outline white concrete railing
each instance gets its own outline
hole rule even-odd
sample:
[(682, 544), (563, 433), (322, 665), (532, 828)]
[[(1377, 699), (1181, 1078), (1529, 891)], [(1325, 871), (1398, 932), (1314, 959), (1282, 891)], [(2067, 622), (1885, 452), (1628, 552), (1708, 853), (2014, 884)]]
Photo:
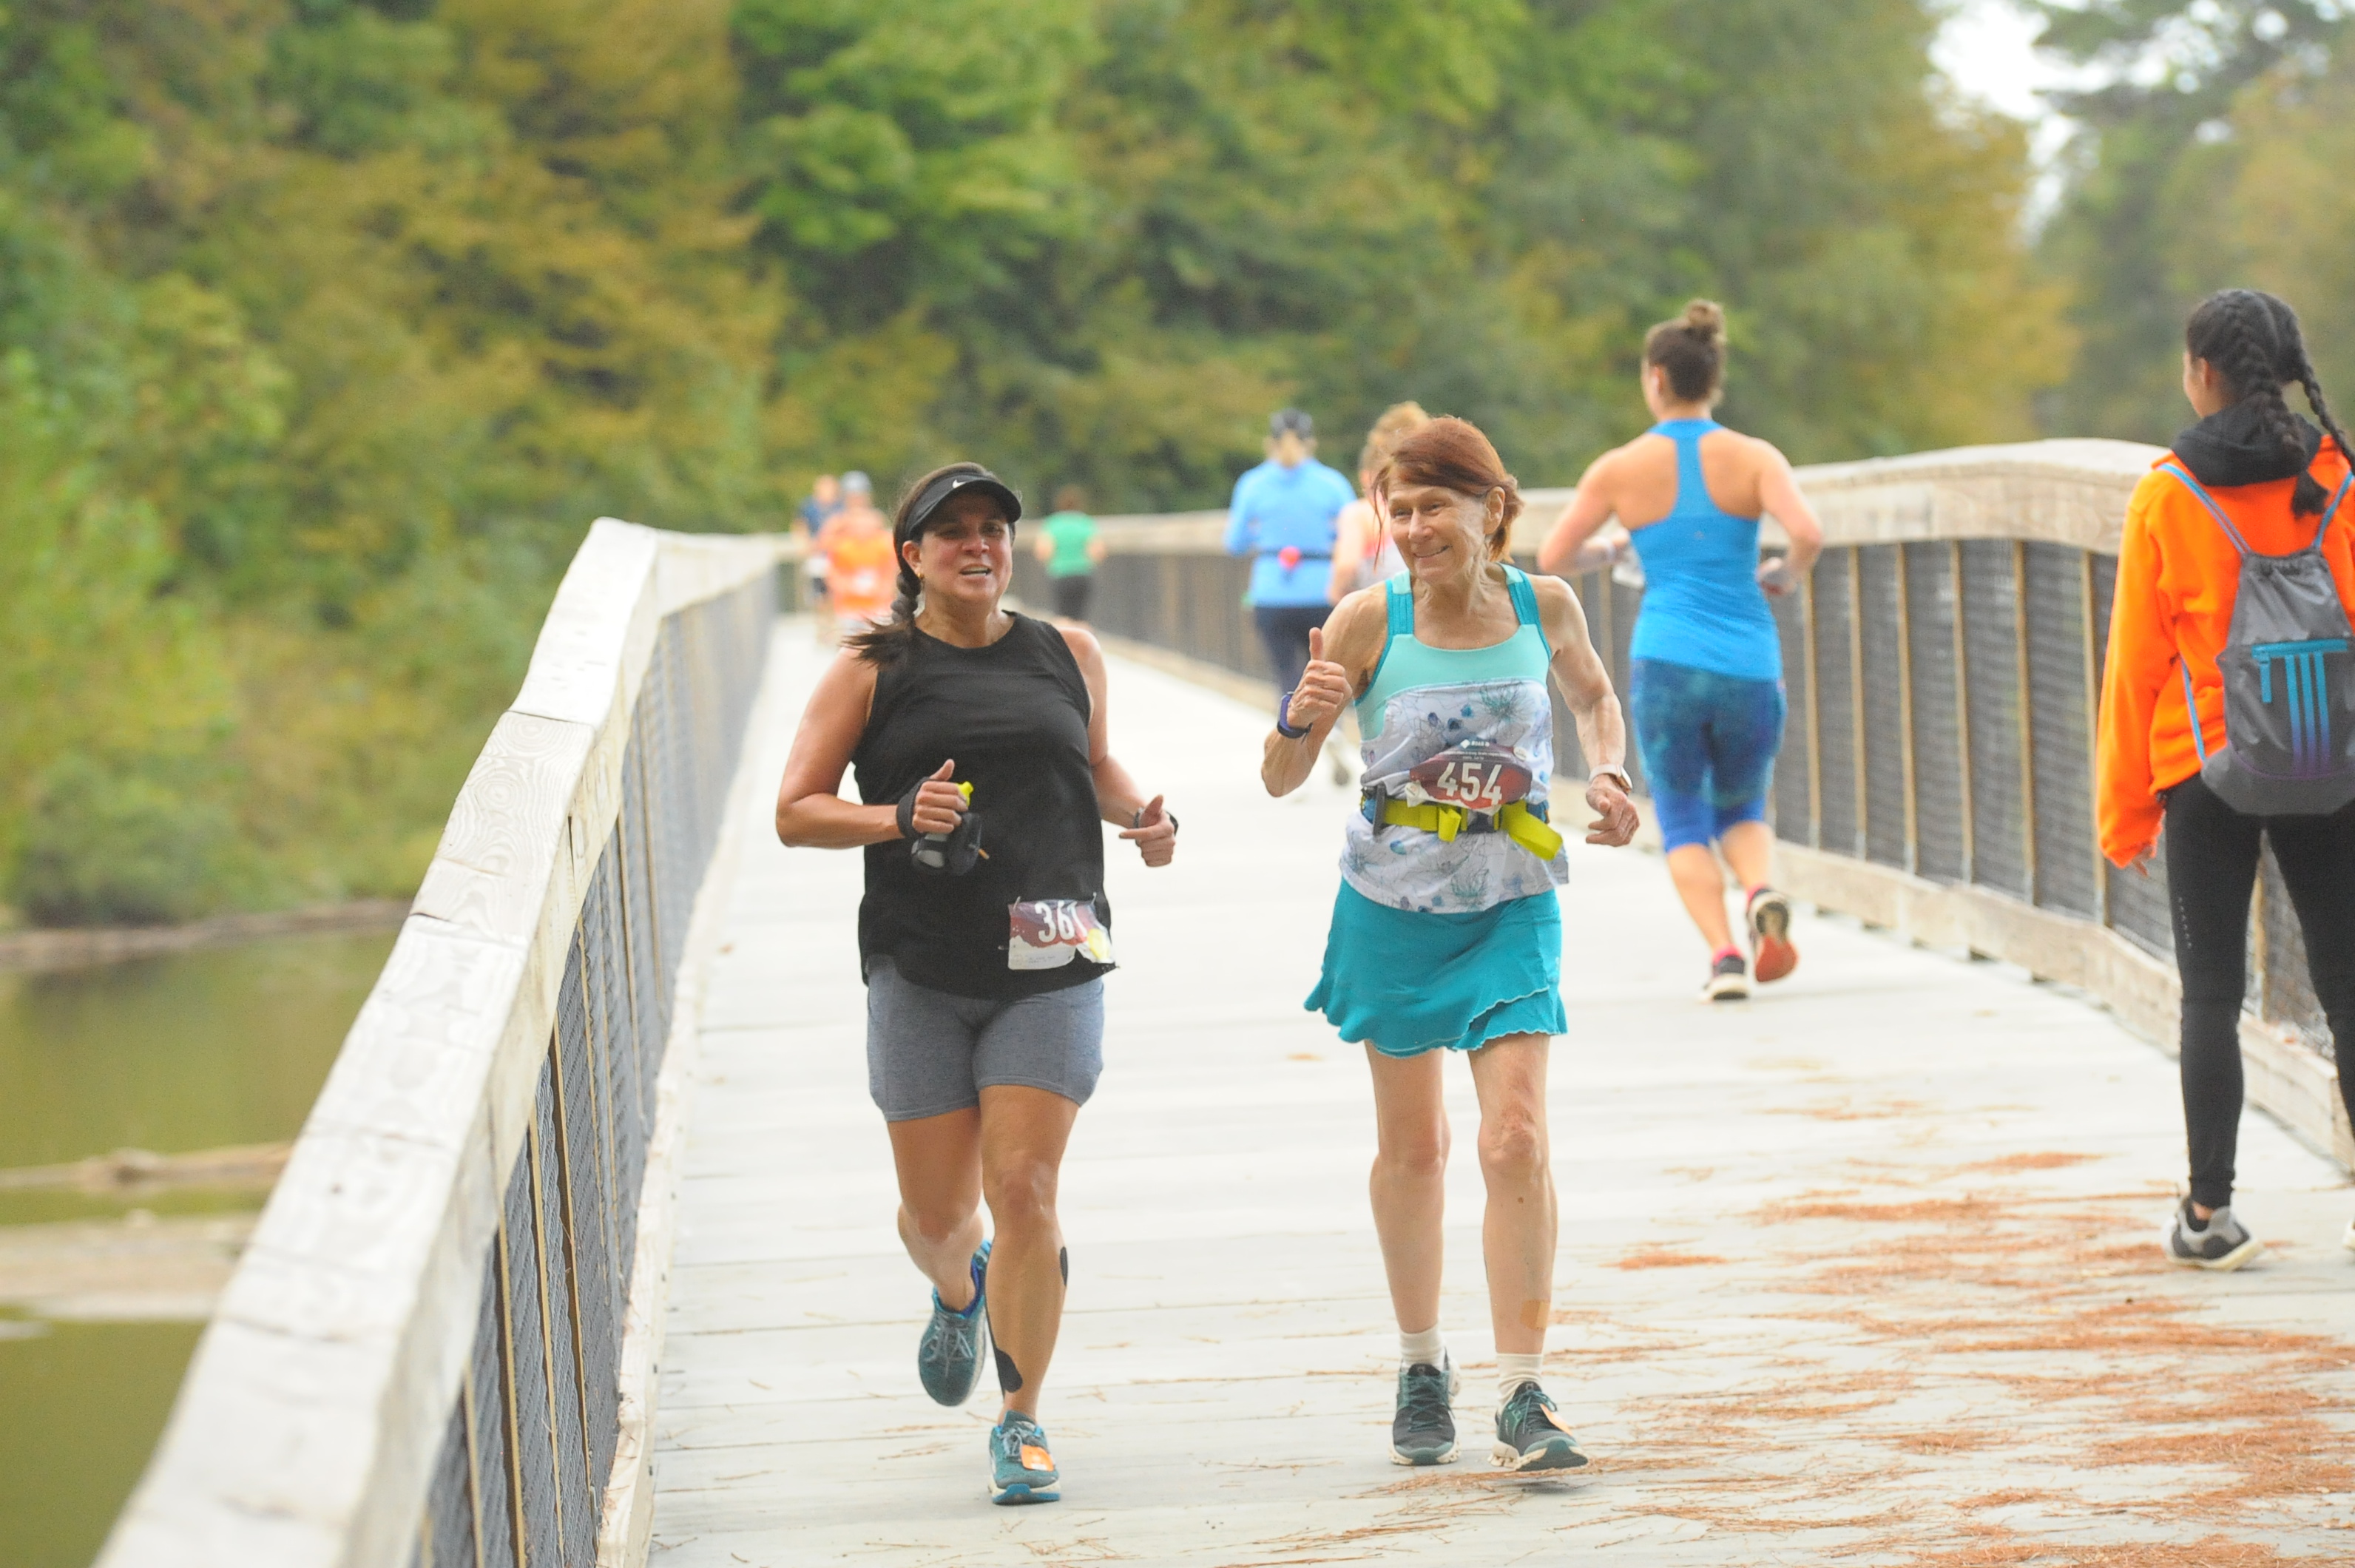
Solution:
[[(581, 1499), (558, 1557), (594, 1556), (607, 1482), (645, 1457), (628, 1440), (630, 1378), (646, 1375), (645, 1299), (667, 1260), (638, 1257), (657, 1241), (637, 1223), (658, 1066), (687, 925), (773, 619), (775, 539), (681, 537), (603, 518), (593, 527), (559, 589), (520, 691), (474, 763), (385, 970), (358, 1016), (197, 1351), (155, 1456), (99, 1559), (104, 1568), (406, 1568), (412, 1563), (517, 1561), (488, 1547), (552, 1535), (533, 1514)], [(569, 1403), (615, 1426), (602, 1438), (564, 1419)]]
[[(2030, 539), (2115, 553), (2126, 496), (2164, 448), (2106, 439), (2065, 439), (1943, 450), (1892, 458), (1811, 465), (1796, 470), (1802, 488), (1817, 510), (1828, 543), (1849, 544), (1989, 537)], [(1104, 517), (1108, 545), (1113, 553), (1218, 553), (1229, 517), (1223, 510)], [(1575, 492), (1575, 487), (1529, 487), (1512, 538), (1516, 555), (1531, 556)], [(1771, 547), (1785, 542), (1770, 517), (1762, 540)]]

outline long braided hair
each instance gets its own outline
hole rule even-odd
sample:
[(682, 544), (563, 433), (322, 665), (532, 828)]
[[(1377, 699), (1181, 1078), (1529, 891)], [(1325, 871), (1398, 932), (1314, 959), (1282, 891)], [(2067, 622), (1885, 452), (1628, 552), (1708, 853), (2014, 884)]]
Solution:
[(2293, 496), (2294, 515), (2318, 516), (2328, 500), (2324, 489), (2305, 468), (2305, 444), (2298, 421), (2288, 407), (2283, 389), (2291, 381), (2298, 384), (2318, 422), (2350, 461), (2355, 461), (2355, 448), (2332, 414), (2305, 344), (2297, 315), (2287, 303), (2267, 292), (2231, 288), (2210, 295), (2194, 310), (2186, 326), (2186, 349), (2194, 358), (2209, 361), (2229, 388), (2235, 402), (2251, 404), (2263, 429), (2297, 459), (2299, 472)]

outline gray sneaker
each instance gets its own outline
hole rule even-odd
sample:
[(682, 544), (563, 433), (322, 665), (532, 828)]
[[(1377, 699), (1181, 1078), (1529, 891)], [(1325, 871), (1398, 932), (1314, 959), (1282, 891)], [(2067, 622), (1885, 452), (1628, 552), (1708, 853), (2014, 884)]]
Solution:
[(931, 1318), (919, 1347), (919, 1374), (923, 1390), (938, 1403), (952, 1407), (963, 1405), (976, 1383), (987, 1327), (984, 1285), (991, 1243), (985, 1241), (974, 1254), (970, 1266), (975, 1298), (963, 1312), (947, 1309), (934, 1291)]
[(2263, 1253), (2263, 1244), (2240, 1223), (2229, 1206), (2215, 1210), (2204, 1225), (2194, 1217), (2190, 1200), (2186, 1197), (2169, 1217), (2162, 1232), (2162, 1246), (2170, 1264), (2221, 1272), (2233, 1271)]
[(1460, 1389), (1460, 1380), (1450, 1358), (1444, 1351), (1441, 1367), (1418, 1362), (1401, 1370), (1398, 1381), (1396, 1411), (1392, 1431), (1393, 1462), (1406, 1467), (1452, 1463), (1457, 1456), (1457, 1440), (1450, 1397)]
[(1518, 1387), (1497, 1416), (1497, 1439), (1491, 1459), (1505, 1469), (1524, 1473), (1583, 1467), (1590, 1462), (1572, 1434), (1560, 1422), (1554, 1403), (1534, 1381)]

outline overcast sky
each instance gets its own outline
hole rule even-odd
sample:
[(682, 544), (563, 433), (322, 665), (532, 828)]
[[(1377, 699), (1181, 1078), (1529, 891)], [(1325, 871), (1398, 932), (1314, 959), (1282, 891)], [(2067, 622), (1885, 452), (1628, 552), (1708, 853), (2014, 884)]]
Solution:
[(2061, 187), (2054, 163), (2072, 130), (2070, 123), (2049, 110), (2041, 93), (2083, 79), (2068, 66), (2039, 56), (2032, 46), (2041, 23), (2011, 0), (1959, 0), (1933, 48), (1934, 61), (1966, 93), (2008, 114), (2032, 123), (2031, 153), (2040, 174), (2024, 215), (2031, 229), (2038, 228), (2058, 202)]
[(2016, 117), (2034, 121), (2048, 117), (2038, 91), (2062, 84), (2068, 74), (2062, 67), (2039, 58), (2031, 46), (2040, 24), (2009, 0), (1962, 0), (1934, 47), (1934, 59), (1965, 91)]

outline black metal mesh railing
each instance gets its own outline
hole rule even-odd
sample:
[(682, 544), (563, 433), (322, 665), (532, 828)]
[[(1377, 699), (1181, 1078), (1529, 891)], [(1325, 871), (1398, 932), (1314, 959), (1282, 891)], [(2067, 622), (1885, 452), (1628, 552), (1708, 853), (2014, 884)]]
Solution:
[(487, 1260), (469, 1371), (459, 1389), (435, 1468), (414, 1560), (423, 1568), (577, 1568), (596, 1562), (600, 1516), (618, 1439), (618, 1376), (656, 1083), (670, 1029), (686, 925), (717, 838), (775, 610), (775, 580), (765, 573), (728, 593), (672, 613), (663, 624), (634, 709), (623, 762), (619, 818), (602, 848), (571, 936), (529, 1125), (507, 1180), (496, 1236)]

